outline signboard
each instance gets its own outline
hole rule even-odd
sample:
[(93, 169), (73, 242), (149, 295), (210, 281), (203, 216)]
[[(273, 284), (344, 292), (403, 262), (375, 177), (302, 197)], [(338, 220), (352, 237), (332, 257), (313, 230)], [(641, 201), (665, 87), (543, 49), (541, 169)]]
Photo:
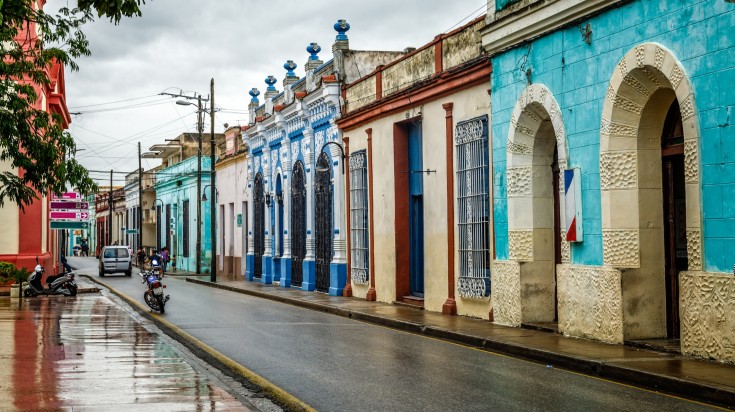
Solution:
[(80, 229), (88, 229), (90, 224), (85, 221), (50, 221), (50, 228), (54, 230), (67, 229), (73, 229), (71, 230)]
[(75, 192), (67, 192), (60, 195), (52, 194), (52, 200), (67, 200), (65, 199), (72, 200), (78, 200), (82, 198), (80, 194)]
[(238, 214), (237, 217), (237, 227), (242, 227), (242, 214)]
[(581, 242), (583, 238), (582, 227), (581, 173), (579, 168), (564, 170), (564, 194), (566, 226), (566, 240), (570, 242)]
[(68, 220), (89, 220), (89, 213), (82, 211), (50, 211), (50, 218), (53, 220), (59, 219)]
[(50, 201), (50, 207), (52, 210), (67, 209), (89, 209), (89, 203), (87, 202), (62, 200), (58, 201)]
[(127, 229), (125, 232), (125, 234), (138, 234), (138, 229)]

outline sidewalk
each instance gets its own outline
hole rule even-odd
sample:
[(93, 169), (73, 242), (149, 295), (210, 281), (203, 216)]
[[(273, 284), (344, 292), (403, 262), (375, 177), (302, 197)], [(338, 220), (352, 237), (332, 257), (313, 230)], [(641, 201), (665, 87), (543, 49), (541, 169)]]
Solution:
[(501, 326), (487, 321), (460, 316), (447, 316), (414, 308), (376, 302), (368, 302), (362, 299), (339, 297), (254, 282), (221, 280), (212, 284), (208, 275), (198, 276), (188, 271), (170, 275), (187, 276), (187, 281), (198, 284), (250, 295), (415, 333), (465, 344), (586, 374), (646, 388), (728, 408), (735, 409), (735, 366), (689, 358), (682, 355), (566, 337), (560, 334), (534, 330)]

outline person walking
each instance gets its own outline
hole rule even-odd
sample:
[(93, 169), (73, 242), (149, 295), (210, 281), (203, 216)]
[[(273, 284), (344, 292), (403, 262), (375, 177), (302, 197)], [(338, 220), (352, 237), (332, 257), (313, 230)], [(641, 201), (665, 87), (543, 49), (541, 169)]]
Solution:
[(137, 251), (137, 256), (138, 266), (139, 268), (143, 268), (144, 262), (145, 262), (146, 254), (142, 247), (139, 247)]

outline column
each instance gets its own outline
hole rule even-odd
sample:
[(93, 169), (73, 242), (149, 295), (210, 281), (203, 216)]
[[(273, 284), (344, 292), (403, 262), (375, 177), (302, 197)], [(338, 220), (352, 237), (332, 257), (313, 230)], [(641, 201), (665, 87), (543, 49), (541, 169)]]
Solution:
[(304, 156), (307, 189), (306, 202), (306, 255), (303, 264), (303, 275), (302, 290), (311, 291), (315, 290), (316, 271), (315, 252), (314, 225), (314, 175), (315, 171), (314, 138), (314, 132), (311, 127), (307, 127), (303, 132), (304, 138), (307, 144)]
[(291, 206), (291, 186), (290, 181), (292, 162), (291, 158), (292, 154), (290, 138), (286, 137), (282, 143), (286, 154), (281, 159), (282, 173), (282, 188), (284, 207), (284, 216), (282, 229), (284, 238), (283, 243), (283, 253), (281, 261), (281, 266), (280, 287), (291, 287), (291, 268), (292, 264), (291, 251), (291, 243), (289, 230), (290, 226)]
[[(261, 282), (267, 284), (271, 284), (273, 280), (273, 250), (272, 246), (273, 238), (271, 231), (271, 226), (272, 206), (276, 201), (271, 194), (271, 207), (266, 204), (264, 216), (265, 224), (265, 234), (264, 238), (265, 248), (262, 260), (262, 271)], [(263, 168), (264, 182), (264, 187), (265, 193), (273, 193), (273, 172), (275, 168), (272, 164), (271, 153), (270, 147), (266, 146), (263, 150), (261, 159), (261, 163)]]
[[(248, 231), (247, 236), (248, 242), (248, 246), (246, 258), (245, 279), (248, 281), (254, 281), (254, 238), (253, 234), (254, 214), (254, 198), (253, 194), (254, 188), (254, 156), (248, 155), (247, 158), (247, 188), (246, 186), (248, 202), (247, 225)], [(248, 147), (251, 147), (248, 140)]]

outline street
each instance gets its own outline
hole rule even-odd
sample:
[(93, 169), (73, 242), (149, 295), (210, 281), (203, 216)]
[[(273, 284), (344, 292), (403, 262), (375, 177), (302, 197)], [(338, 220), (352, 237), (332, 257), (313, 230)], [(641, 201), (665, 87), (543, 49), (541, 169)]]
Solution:
[[(713, 410), (708, 406), (569, 372), (546, 365), (537, 364), (472, 348), (279, 303), (192, 284), (174, 276), (165, 277), (171, 299), (166, 307), (165, 319), (216, 350), (246, 367), (320, 411), (387, 410), (395, 411), (432, 410), (440, 411), (531, 410)], [(135, 268), (131, 278), (115, 274), (98, 279), (96, 271), (97, 260), (93, 258), (72, 258), (70, 264), (142, 304), (143, 289)]]

